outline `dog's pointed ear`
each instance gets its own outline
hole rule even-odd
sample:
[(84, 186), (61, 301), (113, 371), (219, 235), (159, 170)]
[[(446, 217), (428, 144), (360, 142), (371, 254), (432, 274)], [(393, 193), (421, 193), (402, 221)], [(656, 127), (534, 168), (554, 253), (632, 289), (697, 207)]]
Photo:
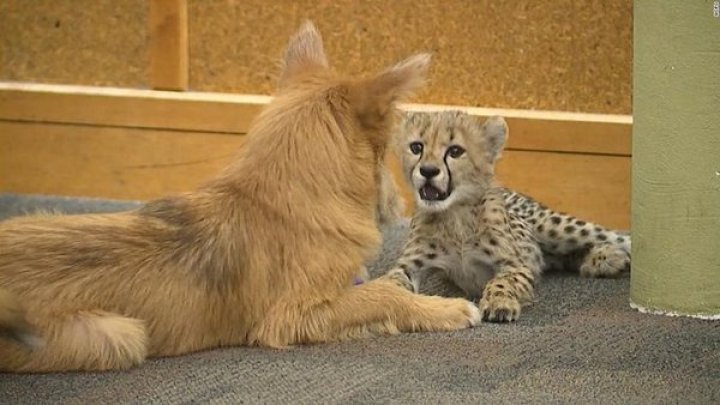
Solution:
[(394, 103), (407, 99), (417, 90), (424, 85), (431, 58), (431, 54), (417, 54), (385, 70), (379, 74), (363, 82), (363, 88), (359, 98), (356, 102), (356, 107), (360, 120), (366, 127), (375, 128), (385, 123), (388, 114), (394, 111)]
[(486, 119), (481, 128), (482, 136), (484, 140), (487, 153), (492, 162), (497, 161), (500, 157), (508, 136), (508, 127), (504, 118), (499, 116), (491, 116)]
[(291, 38), (286, 49), (281, 63), (279, 85), (281, 88), (285, 85), (296, 75), (309, 70), (328, 67), (328, 61), (325, 53), (322, 39), (320, 34), (312, 22), (306, 20), (298, 31)]

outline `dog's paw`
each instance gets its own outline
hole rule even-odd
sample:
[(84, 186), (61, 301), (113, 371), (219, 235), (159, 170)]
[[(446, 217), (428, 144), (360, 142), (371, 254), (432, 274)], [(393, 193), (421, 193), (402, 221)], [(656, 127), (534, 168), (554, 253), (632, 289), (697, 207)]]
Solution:
[(426, 324), (421, 329), (429, 331), (452, 331), (464, 329), (476, 326), (482, 321), (482, 316), (480, 311), (476, 305), (472, 302), (462, 298), (447, 298), (436, 296), (426, 296), (418, 295), (425, 301), (431, 304), (430, 311), (426, 312), (433, 315), (430, 318), (418, 324)]
[(505, 295), (491, 295), (489, 296), (483, 296), (479, 302), (479, 309), (482, 314), (483, 321), (496, 322), (511, 322), (518, 319), (521, 311), (521, 304), (516, 298)]
[(400, 268), (394, 268), (381, 277), (399, 286), (412, 292), (417, 292), (417, 287), (406, 271)]
[(482, 319), (482, 313), (476, 304), (470, 301), (466, 302), (467, 309), (468, 323), (470, 327), (474, 327), (480, 323)]

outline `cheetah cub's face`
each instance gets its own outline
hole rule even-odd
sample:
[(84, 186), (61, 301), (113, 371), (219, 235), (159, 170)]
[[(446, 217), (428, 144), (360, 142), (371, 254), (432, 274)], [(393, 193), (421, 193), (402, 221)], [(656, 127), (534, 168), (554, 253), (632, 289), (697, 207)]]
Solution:
[(483, 123), (476, 118), (460, 111), (445, 111), (441, 112), (407, 112), (400, 126), (399, 151), (405, 175), (415, 193), (418, 210), (443, 211), (455, 204), (474, 201), (482, 196), (493, 180), (495, 164), (506, 141), (508, 129), (504, 119), (500, 117), (490, 117)]

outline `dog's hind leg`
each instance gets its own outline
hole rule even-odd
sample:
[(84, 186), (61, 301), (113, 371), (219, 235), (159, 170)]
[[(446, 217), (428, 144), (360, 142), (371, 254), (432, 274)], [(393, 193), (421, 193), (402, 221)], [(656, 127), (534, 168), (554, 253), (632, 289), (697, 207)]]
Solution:
[(32, 350), (12, 342), (0, 341), (0, 371), (25, 372), (47, 372), (56, 371), (124, 369), (140, 364), (147, 356), (148, 338), (144, 321), (104, 311), (82, 311), (73, 314), (60, 316), (50, 316), (31, 320), (45, 342), (43, 346)]

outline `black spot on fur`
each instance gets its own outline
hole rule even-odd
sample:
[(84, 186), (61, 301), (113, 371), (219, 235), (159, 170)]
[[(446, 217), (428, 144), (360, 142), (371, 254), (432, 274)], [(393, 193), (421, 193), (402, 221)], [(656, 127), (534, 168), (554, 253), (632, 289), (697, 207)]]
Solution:
[(580, 234), (580, 235), (585, 237), (589, 235), (589, 231), (586, 229), (581, 229)]
[(498, 241), (494, 238), (491, 238), (489, 241), (490, 244), (494, 246), (497, 246), (498, 245)]
[(537, 226), (537, 231), (539, 232), (543, 232), (544, 228), (542, 224), (541, 224)]
[(422, 268), (424, 264), (425, 263), (421, 260), (419, 259), (415, 259), (414, 258), (413, 263), (417, 268)]
[(552, 238), (556, 238), (558, 235), (556, 230), (552, 229), (548, 231), (548, 236)]
[(488, 256), (492, 256), (492, 252), (488, 249), (487, 248), (483, 248), (483, 250), (482, 250), (484, 254)]
[(436, 259), (437, 255), (436, 253), (428, 253), (427, 255), (426, 253), (426, 258), (430, 260)]
[(578, 243), (577, 239), (573, 238), (569, 238), (567, 241), (568, 243), (572, 245), (576, 245)]
[(576, 223), (579, 226), (583, 226), (587, 223), (586, 222), (581, 220), (577, 220)]
[(558, 216), (552, 216), (550, 219), (553, 224), (560, 224), (562, 221), (562, 219)]
[(626, 240), (622, 237), (618, 237), (617, 240), (618, 243), (622, 243)]
[(575, 231), (575, 227), (571, 225), (569, 225), (564, 228), (564, 232), (569, 234), (574, 232)]
[(437, 248), (436, 244), (434, 243), (430, 243), (429, 245), (430, 249), (434, 249), (433, 250)]
[(596, 235), (597, 239), (603, 241), (607, 240), (607, 236), (604, 234), (601, 233)]

